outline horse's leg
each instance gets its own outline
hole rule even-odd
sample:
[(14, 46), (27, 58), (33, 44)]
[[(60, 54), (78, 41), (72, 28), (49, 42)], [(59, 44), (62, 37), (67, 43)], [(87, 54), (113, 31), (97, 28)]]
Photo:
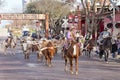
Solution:
[(15, 55), (16, 51), (15, 52), (15, 48), (11, 48), (14, 50), (12, 50), (12, 54)]
[(105, 63), (107, 61), (106, 54), (106, 50), (104, 50), (104, 57)]
[(76, 57), (75, 60), (76, 71), (75, 73), (77, 76), (78, 72), (78, 57)]
[(67, 64), (67, 58), (65, 58), (65, 72), (68, 71)]
[(7, 48), (5, 46), (3, 50), (4, 52), (3, 51), (4, 55), (7, 55), (7, 51), (6, 53)]
[(88, 56), (90, 59), (91, 55), (91, 50), (88, 50)]
[(73, 61), (72, 63), (73, 59), (74, 58), (69, 58), (70, 66), (70, 73), (73, 74)]
[(104, 51), (102, 50), (100, 50), (99, 55), (100, 60), (101, 59), (103, 55)]
[(107, 50), (105, 50), (105, 62), (109, 63), (108, 62), (109, 51)]
[(86, 52), (86, 56), (89, 57), (89, 50), (87, 48)]
[(83, 49), (82, 51), (82, 55), (86, 55), (86, 49)]
[(105, 62), (109, 61), (108, 60), (108, 51), (106, 49), (104, 52), (105, 57), (103, 58), (105, 58)]
[(84, 53), (86, 57), (87, 55), (87, 50), (85, 48), (85, 52)]

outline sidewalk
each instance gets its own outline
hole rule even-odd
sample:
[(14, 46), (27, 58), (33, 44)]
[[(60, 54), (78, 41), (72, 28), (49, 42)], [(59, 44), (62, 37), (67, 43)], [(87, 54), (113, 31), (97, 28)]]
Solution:
[(114, 61), (120, 63), (120, 55), (117, 55), (114, 59), (111, 55), (111, 57), (109, 57), (109, 59)]
[(120, 55), (117, 55), (116, 60), (118, 62), (120, 62)]

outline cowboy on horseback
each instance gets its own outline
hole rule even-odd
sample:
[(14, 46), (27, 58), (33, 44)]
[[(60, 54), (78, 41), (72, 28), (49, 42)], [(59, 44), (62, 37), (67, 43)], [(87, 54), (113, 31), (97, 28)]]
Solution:
[(101, 32), (98, 38), (97, 42), (99, 45), (103, 45), (107, 38), (108, 38), (112, 35), (111, 34), (108, 30), (109, 29), (105, 28), (104, 31)]
[(106, 27), (103, 32), (100, 33), (101, 39), (99, 45), (100, 53), (99, 51), (99, 56), (101, 59), (104, 54), (105, 58), (104, 56), (105, 59), (105, 62), (109, 61), (108, 60), (109, 52), (111, 49), (111, 44), (112, 46), (111, 39), (111, 34)]
[(102, 33), (101, 31), (101, 33), (103, 40), (103, 45), (107, 39), (110, 38), (111, 34), (106, 27)]
[(10, 30), (7, 34), (7, 39), (4, 41), (8, 43), (8, 46), (10, 46), (10, 43), (13, 38), (13, 36), (11, 32)]
[(76, 39), (78, 39), (76, 37), (81, 37), (77, 35), (78, 36), (74, 35), (76, 34), (76, 30), (72, 27), (66, 30), (68, 30), (68, 31), (66, 35), (66, 42), (64, 46), (63, 45), (63, 49), (62, 52), (63, 50), (63, 55), (62, 55), (65, 60), (65, 71), (67, 71), (67, 67), (68, 61), (69, 59), (70, 65), (70, 71), (72, 75), (73, 73), (73, 59), (75, 59), (75, 68), (76, 72), (75, 73), (77, 76), (78, 72), (78, 57), (79, 57), (81, 53), (80, 52), (80, 48), (77, 43)]
[(73, 28), (68, 28), (68, 31), (66, 36), (67, 42), (67, 44), (70, 44), (73, 40), (75, 43), (75, 37), (74, 33), (75, 35), (74, 30)]
[(84, 47), (88, 46), (89, 41), (92, 40), (92, 34), (93, 33), (89, 32), (85, 35), (85, 42)]

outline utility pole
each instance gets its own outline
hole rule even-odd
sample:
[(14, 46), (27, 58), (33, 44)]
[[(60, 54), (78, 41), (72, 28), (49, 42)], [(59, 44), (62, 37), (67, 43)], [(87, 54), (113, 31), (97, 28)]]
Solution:
[(49, 34), (49, 15), (50, 14), (46, 13), (46, 22), (45, 33), (45, 37), (48, 38)]
[(81, 7), (77, 6), (77, 10), (78, 22), (78, 28), (76, 29), (80, 30), (81, 35), (82, 34), (81, 21), (81, 17), (80, 8)]
[(113, 7), (113, 31), (112, 36), (114, 32), (116, 27), (115, 26), (115, 22), (116, 24), (115, 19), (116, 21), (115, 16), (115, 3), (112, 4), (114, 4)]

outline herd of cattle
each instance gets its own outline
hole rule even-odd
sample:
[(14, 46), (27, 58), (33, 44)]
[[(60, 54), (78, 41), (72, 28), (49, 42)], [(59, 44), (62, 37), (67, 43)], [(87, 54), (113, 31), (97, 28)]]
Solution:
[(52, 65), (51, 62), (52, 59), (57, 52), (58, 47), (60, 49), (61, 49), (60, 45), (61, 46), (63, 42), (61, 41), (55, 40), (57, 39), (48, 40), (44, 38), (40, 40), (35, 40), (31, 37), (27, 36), (24, 37), (20, 38), (12, 37), (14, 38), (9, 38), (9, 37), (3, 41), (1, 43), (1, 48), (3, 51), (4, 55), (5, 55), (9, 54), (7, 53), (7, 49), (11, 49), (12, 52), (15, 56), (15, 50), (17, 46), (18, 48), (18, 46), (22, 48), (22, 53), (23, 51), (24, 57), (25, 59), (29, 59), (30, 54), (33, 53), (37, 53), (37, 57), (38, 61), (42, 61), (45, 57), (45, 61), (47, 61), (45, 63), (50, 67)]
[(21, 40), (20, 41), (24, 55), (25, 60), (26, 59), (29, 59), (30, 53), (34, 53), (33, 52), (35, 53), (36, 51), (38, 60), (44, 59), (42, 58), (45, 57), (46, 63), (48, 66), (51, 66), (51, 61), (53, 57), (55, 54), (56, 52), (57, 54), (57, 46), (55, 45), (59, 44), (57, 40), (49, 40), (45, 39), (37, 40), (32, 40), (31, 38), (27, 39), (28, 38), (24, 38)]
[[(51, 67), (52, 65), (51, 61), (56, 53), (59, 51), (61, 52), (58, 52), (62, 54), (60, 55), (64, 58), (65, 62), (65, 71), (69, 71), (67, 69), (68, 62), (70, 66), (70, 71), (72, 75), (73, 73), (73, 60), (75, 60), (75, 70), (76, 70), (75, 74), (78, 74), (78, 59), (81, 54), (81, 50), (78, 44), (75, 43), (77, 42), (71, 42), (67, 48), (65, 48), (65, 40), (63, 39), (59, 40), (53, 39), (49, 40), (44, 38), (39, 39), (41, 40), (33, 39), (32, 37), (26, 36), (25, 37), (17, 38), (18, 37), (9, 38), (9, 37), (1, 43), (1, 45), (4, 51), (4, 54), (7, 55), (6, 51), (8, 48), (11, 49), (16, 49), (17, 46), (21, 47), (25, 59), (29, 59), (31, 57), (29, 57), (31, 53), (37, 53), (37, 57), (38, 61), (43, 61), (44, 58), (45, 60), (45, 62), (47, 66)], [(15, 55), (15, 51), (13, 51), (14, 56)]]

